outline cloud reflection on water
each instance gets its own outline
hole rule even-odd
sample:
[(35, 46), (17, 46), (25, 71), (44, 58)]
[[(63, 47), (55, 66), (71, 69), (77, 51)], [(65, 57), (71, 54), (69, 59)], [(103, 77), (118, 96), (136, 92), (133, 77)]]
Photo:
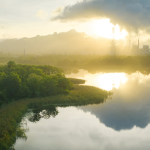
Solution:
[(145, 76), (141, 74), (135, 73), (129, 76), (128, 74), (128, 80), (125, 84), (120, 86), (119, 89), (113, 89), (114, 94), (112, 98), (112, 100), (106, 101), (106, 103), (105, 104), (92, 106), (81, 107), (82, 110), (91, 112), (93, 114), (103, 123), (107, 126), (112, 128), (116, 130), (121, 130), (134, 128), (132, 127), (136, 126), (141, 128), (145, 128), (150, 122), (150, 103), (149, 94), (150, 80), (150, 76)]
[[(139, 150), (143, 149), (145, 150), (149, 150), (150, 145), (149, 140), (150, 142), (150, 124), (150, 101), (149, 97), (150, 79), (150, 75), (146, 76), (139, 73), (134, 73), (130, 75), (122, 74), (128, 79), (124, 84), (120, 84), (119, 88), (113, 88), (112, 90), (114, 94), (111, 100), (106, 100), (106, 103), (95, 105), (80, 107), (77, 108), (75, 107), (58, 108), (59, 114), (55, 118), (51, 118), (47, 120), (42, 118), (39, 122), (36, 123), (28, 122), (30, 132), (27, 133), (28, 139), (26, 142), (21, 141), (17, 141), (15, 148), (17, 150), (42, 150), (47, 150), (51, 149), (60, 150), (75, 150), (79, 149), (86, 150), (100, 150), (98, 149), (107, 150)], [(75, 76), (80, 78), (87, 77), (86, 73), (83, 77), (81, 71), (79, 76)], [(93, 87), (95, 84), (93, 82)]]

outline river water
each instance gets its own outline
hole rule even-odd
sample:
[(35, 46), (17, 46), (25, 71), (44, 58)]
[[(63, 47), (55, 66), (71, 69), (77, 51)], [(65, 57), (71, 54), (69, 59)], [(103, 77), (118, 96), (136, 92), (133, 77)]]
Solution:
[[(90, 85), (94, 86), (110, 91), (114, 92), (112, 99), (108, 99), (105, 103), (97, 105), (90, 105), (82, 107), (72, 107), (60, 108), (62, 107), (53, 108), (49, 116), (48, 117), (44, 117), (34, 122), (32, 119), (26, 119), (27, 124), (28, 132), (26, 132), (27, 140), (18, 139), (14, 146), (16, 150), (149, 150), (150, 144), (150, 103), (150, 75), (145, 75), (138, 72), (133, 73), (129, 74), (121, 72), (122, 73), (105, 73), (101, 72), (94, 74), (89, 73), (85, 70), (79, 70), (79, 72), (75, 74), (73, 73), (65, 76), (74, 78), (85, 79), (86, 81), (85, 85)], [(45, 110), (39, 110), (36, 117), (41, 114), (45, 114)]]

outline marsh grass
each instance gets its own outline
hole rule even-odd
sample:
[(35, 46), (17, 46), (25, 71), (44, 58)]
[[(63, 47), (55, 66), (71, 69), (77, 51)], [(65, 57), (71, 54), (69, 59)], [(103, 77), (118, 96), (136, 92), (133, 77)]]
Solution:
[(67, 78), (74, 84), (85, 84), (86, 80), (73, 78)]
[(28, 109), (40, 106), (67, 106), (78, 106), (92, 104), (96, 104), (103, 103), (107, 98), (111, 97), (112, 93), (110, 92), (105, 91), (95, 87), (87, 86), (82, 86), (76, 85), (70, 93), (66, 95), (60, 95), (43, 98), (24, 99), (16, 101), (14, 101), (6, 105), (3, 105), (0, 110), (0, 149), (2, 150), (6, 150), (10, 148), (15, 142), (17, 138), (18, 134), (24, 138), (26, 137), (21, 127), (19, 127), (19, 123), (20, 123), (23, 116)]

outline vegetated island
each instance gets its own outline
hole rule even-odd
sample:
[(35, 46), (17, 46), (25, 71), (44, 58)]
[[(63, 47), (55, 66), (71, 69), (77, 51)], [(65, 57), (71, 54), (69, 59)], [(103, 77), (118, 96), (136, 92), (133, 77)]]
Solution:
[(15, 142), (18, 138), (22, 138), (22, 137), (26, 138), (24, 131), (19, 124), (22, 118), (22, 117), (29, 108), (43, 107), (54, 106), (52, 107), (63, 106), (78, 106), (92, 104), (97, 104), (102, 103), (109, 97), (111, 97), (112, 93), (95, 87), (75, 85), (76, 84), (81, 84), (85, 82), (84, 80), (77, 79), (70, 79), (66, 78), (64, 74), (62, 69), (54, 67), (47, 65), (43, 66), (27, 65), (15, 64), (15, 61), (10, 61), (5, 65), (0, 66), (0, 105), (1, 103), (0, 112), (0, 149), (4, 150), (8, 150)]

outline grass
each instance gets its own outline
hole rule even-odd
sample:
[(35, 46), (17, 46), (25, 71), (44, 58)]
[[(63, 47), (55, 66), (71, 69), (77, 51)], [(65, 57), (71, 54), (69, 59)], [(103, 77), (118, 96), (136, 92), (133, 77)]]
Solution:
[[(112, 93), (110, 92), (105, 91), (95, 87), (87, 86), (82, 86), (76, 85), (71, 92), (67, 95), (58, 95), (45, 98), (41, 98), (25, 99), (12, 102), (6, 105), (3, 105), (0, 110), (0, 149), (3, 150), (8, 150), (15, 142), (18, 134), (23, 134), (22, 129), (18, 130), (18, 126), (22, 118), (22, 117), (29, 108), (31, 108), (51, 105), (56, 106), (79, 106), (83, 105), (94, 104), (103, 103), (108, 97), (112, 95)], [(19, 130), (18, 131), (18, 132), (15, 131)]]
[(86, 80), (73, 78), (67, 78), (74, 84), (85, 84)]

